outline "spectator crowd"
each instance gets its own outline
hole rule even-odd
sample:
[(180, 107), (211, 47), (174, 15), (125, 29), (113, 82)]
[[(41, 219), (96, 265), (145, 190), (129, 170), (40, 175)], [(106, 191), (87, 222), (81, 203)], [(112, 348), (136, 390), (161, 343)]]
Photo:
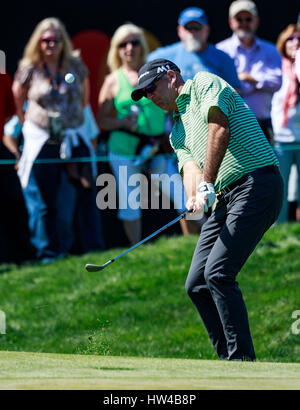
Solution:
[[(169, 198), (179, 215), (185, 210), (186, 197), (176, 158), (169, 143), (168, 136), (172, 126), (172, 116), (145, 97), (135, 103), (130, 95), (138, 83), (138, 71), (148, 61), (161, 58), (170, 60), (178, 66), (185, 81), (192, 78), (200, 71), (206, 71), (220, 76), (238, 92), (254, 113), (265, 136), (278, 158), (284, 182), (284, 203), (277, 222), (300, 221), (300, 87), (300, 26), (296, 18), (278, 36), (276, 45), (257, 36), (256, 32), (260, 23), (258, 11), (255, 2), (248, 0), (236, 0), (229, 6), (228, 23), (233, 35), (214, 45), (209, 42), (210, 26), (205, 10), (191, 6), (179, 13), (177, 25), (178, 42), (164, 46), (154, 41), (146, 30), (132, 23), (127, 23), (117, 28), (111, 39), (107, 60), (108, 73), (99, 92), (97, 115), (91, 110), (89, 71), (79, 51), (75, 49), (63, 23), (58, 18), (46, 18), (35, 27), (25, 47), (16, 72), (12, 79), (6, 74), (0, 74), (0, 186), (2, 196), (0, 218), (0, 263), (8, 262), (21, 263), (29, 259), (49, 263), (70, 253), (76, 243), (80, 253), (106, 249), (106, 233), (102, 223), (106, 212), (98, 208), (96, 202), (96, 179), (100, 169), (97, 157), (98, 147), (104, 143), (110, 171), (115, 178), (119, 204), (117, 214), (129, 244), (135, 244), (142, 239), (142, 208), (132, 206), (130, 198), (143, 195), (143, 178), (137, 187), (129, 183), (133, 175), (160, 175), (162, 195)], [(207, 216), (198, 221), (181, 219), (181, 230), (184, 235), (199, 233)], [(163, 183), (164, 178), (172, 178), (171, 187)]]

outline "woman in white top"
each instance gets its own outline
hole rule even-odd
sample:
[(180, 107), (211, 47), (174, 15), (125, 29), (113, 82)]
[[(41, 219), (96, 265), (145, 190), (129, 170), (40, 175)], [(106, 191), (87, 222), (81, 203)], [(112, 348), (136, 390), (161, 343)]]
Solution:
[[(299, 83), (295, 67), (295, 59), (297, 51), (300, 47), (300, 31), (294, 24), (290, 24), (286, 29), (282, 31), (277, 40), (277, 47), (282, 56), (282, 85), (279, 91), (276, 92), (273, 97), (271, 114), (274, 133), (274, 139), (275, 143), (274, 148), (280, 162), (280, 168), (285, 184), (285, 192), (283, 206), (277, 222), (288, 222), (288, 192), (290, 171), (294, 164), (297, 168), (297, 174), (300, 175), (300, 112)], [(296, 186), (296, 190), (300, 195), (300, 178), (295, 177)], [(298, 200), (298, 207), (300, 206)]]

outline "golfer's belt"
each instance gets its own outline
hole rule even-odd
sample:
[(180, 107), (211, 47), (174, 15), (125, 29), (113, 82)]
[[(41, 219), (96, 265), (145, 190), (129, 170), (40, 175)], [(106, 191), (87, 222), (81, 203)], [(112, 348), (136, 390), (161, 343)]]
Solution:
[(253, 171), (244, 175), (239, 179), (230, 184), (222, 189), (217, 193), (217, 197), (221, 198), (220, 197), (230, 192), (235, 188), (245, 182), (245, 181), (249, 176), (250, 175), (260, 175), (265, 174), (269, 172), (277, 172), (278, 168), (277, 166), (273, 165), (269, 165), (257, 169)]

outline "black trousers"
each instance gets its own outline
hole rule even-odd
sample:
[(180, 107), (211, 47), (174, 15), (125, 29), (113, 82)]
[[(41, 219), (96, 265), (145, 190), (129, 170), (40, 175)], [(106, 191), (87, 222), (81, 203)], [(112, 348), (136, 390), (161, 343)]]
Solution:
[(59, 153), (60, 145), (52, 145), (45, 143), (42, 148), (37, 158), (38, 159), (50, 159), (49, 163), (37, 163), (33, 164), (32, 170), (42, 198), (46, 206), (46, 210), (43, 214), (42, 217), (48, 244), (43, 250), (43, 254), (38, 256), (39, 258), (48, 257), (56, 257), (59, 253), (58, 226), (57, 227), (58, 216), (57, 197), (62, 176), (62, 164), (54, 162), (51, 162), (51, 159), (55, 160), (60, 158)]
[(255, 360), (255, 353), (249, 327), (247, 311), (241, 291), (236, 280), (236, 276), (266, 231), (276, 220), (282, 206), (283, 192), (283, 183), (282, 178), (277, 167), (264, 167), (242, 177), (239, 184), (230, 192), (221, 197), (214, 211), (203, 226), (193, 257), (186, 283), (186, 290), (196, 307), (205, 325), (212, 344), (220, 359), (229, 360)]
[[(0, 203), (0, 263), (7, 262), (21, 263), (34, 257), (34, 251), (30, 243), (30, 235), (28, 223), (28, 214), (19, 178), (13, 164), (0, 164), (0, 194), (1, 198)], [(11, 152), (0, 141), (0, 160), (14, 160), (15, 158)]]
[(272, 124), (271, 118), (268, 119), (258, 120), (258, 122), (263, 132), (271, 146), (275, 145), (274, 144), (274, 136)]

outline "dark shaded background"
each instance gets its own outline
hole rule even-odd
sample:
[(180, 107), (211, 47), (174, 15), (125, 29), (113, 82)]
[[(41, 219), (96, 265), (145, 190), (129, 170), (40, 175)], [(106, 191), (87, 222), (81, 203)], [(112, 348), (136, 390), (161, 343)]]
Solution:
[[(105, 1), (79, 0), (29, 0), (25, 2), (17, 1), (6, 2), (1, 18), (0, 30), (1, 38), (0, 47), (6, 54), (6, 70), (12, 77), (16, 70), (18, 61), (22, 56), (23, 50), (33, 30), (38, 22), (47, 17), (58, 17), (63, 21), (71, 37), (83, 30), (90, 29), (100, 30), (110, 37), (119, 25), (130, 21), (146, 29), (155, 35), (163, 45), (178, 41), (176, 30), (178, 15), (184, 9), (191, 6), (201, 7), (206, 11), (211, 28), (210, 41), (216, 43), (231, 35), (228, 25), (228, 10), (231, 0), (204, 0), (192, 1), (132, 0), (128, 1), (112, 0)], [(276, 2), (269, 0), (256, 0), (261, 20), (257, 34), (261, 37), (275, 43), (279, 33), (290, 23), (296, 23), (300, 8), (300, 0), (288, 0)], [(102, 214), (103, 229), (107, 247), (128, 245), (120, 221), (116, 218), (117, 210), (104, 210)], [(144, 210), (143, 215), (143, 237), (148, 235), (177, 216), (175, 210)], [(179, 222), (165, 232), (170, 234), (181, 232)], [(110, 172), (106, 164), (101, 164), (102, 172)]]
[[(210, 42), (215, 43), (225, 38), (231, 34), (227, 21), (230, 0), (200, 0), (196, 1), (162, 0), (131, 0), (125, 1), (117, 0), (99, 1), (85, 0), (29, 0), (27, 1), (6, 1), (4, 11), (2, 8), (0, 30), (1, 38), (0, 49), (5, 51), (7, 58), (7, 72), (12, 75), (16, 69), (18, 61), (22, 55), (24, 47), (36, 24), (44, 18), (52, 16), (60, 18), (64, 22), (69, 33), (72, 36), (82, 30), (89, 29), (97, 29), (111, 36), (117, 27), (125, 22), (130, 21), (145, 28), (154, 34), (164, 45), (177, 41), (176, 27), (179, 12), (187, 7), (194, 6), (203, 8), (207, 13), (211, 29)], [(300, 7), (300, 0), (294, 0), (274, 1), (270, 0), (256, 0), (257, 5), (261, 19), (258, 35), (275, 43), (280, 31), (285, 28), (287, 24), (296, 22)]]

